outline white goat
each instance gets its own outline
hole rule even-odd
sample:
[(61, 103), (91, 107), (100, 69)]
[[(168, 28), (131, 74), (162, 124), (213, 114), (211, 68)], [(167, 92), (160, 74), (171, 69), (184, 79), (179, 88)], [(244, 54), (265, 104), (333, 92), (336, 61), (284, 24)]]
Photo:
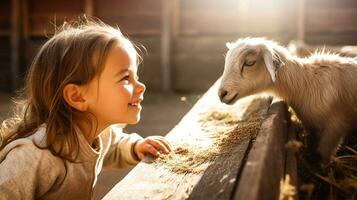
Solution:
[(233, 43), (227, 43), (228, 50), (225, 61), (225, 66), (219, 90), (219, 96), (222, 102), (232, 104), (237, 100), (243, 97), (264, 91), (268, 91), (272, 92), (277, 96), (285, 100), (295, 111), (300, 119), (307, 128), (316, 134), (317, 146), (316, 152), (323, 163), (327, 163), (330, 159), (331, 155), (335, 153), (336, 149), (347, 133), (351, 132), (355, 123), (357, 123), (357, 58), (351, 58), (341, 57), (336, 54), (322, 53), (316, 53), (308, 58), (303, 59), (292, 55), (288, 50), (274, 42), (261, 38), (247, 38), (240, 39)]

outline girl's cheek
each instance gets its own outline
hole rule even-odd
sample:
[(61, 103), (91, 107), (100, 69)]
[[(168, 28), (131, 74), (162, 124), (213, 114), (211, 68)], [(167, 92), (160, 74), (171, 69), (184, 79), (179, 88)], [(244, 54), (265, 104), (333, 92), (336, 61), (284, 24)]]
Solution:
[(133, 94), (134, 88), (132, 84), (129, 84), (124, 86), (124, 90), (129, 94)]

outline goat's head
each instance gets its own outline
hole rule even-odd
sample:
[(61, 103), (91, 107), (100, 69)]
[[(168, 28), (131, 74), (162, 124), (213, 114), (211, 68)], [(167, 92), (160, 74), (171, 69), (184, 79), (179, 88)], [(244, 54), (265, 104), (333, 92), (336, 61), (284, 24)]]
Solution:
[(283, 65), (281, 60), (280, 60), (278, 55), (275, 51), (274, 47), (278, 45), (271, 41), (266, 40), (262, 38), (246, 38), (244, 39), (240, 39), (233, 43), (228, 43), (226, 44), (228, 51), (226, 56), (224, 69), (218, 94), (222, 102), (229, 104), (233, 104), (239, 99), (243, 97), (257, 93), (266, 89), (276, 80), (275, 73), (276, 69)]

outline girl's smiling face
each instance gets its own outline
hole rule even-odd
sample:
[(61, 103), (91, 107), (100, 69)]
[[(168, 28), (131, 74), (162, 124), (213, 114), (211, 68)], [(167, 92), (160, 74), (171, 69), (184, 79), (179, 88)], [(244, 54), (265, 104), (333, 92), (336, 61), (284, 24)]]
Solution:
[(124, 44), (125, 45), (114, 44), (109, 52), (102, 72), (100, 76), (92, 80), (86, 87), (85, 97), (88, 107), (87, 111), (88, 111), (95, 116), (98, 122), (98, 127), (105, 127), (115, 123), (132, 124), (137, 123), (140, 119), (141, 103), (145, 89), (145, 85), (138, 81), (137, 70), (136, 53), (132, 45)]

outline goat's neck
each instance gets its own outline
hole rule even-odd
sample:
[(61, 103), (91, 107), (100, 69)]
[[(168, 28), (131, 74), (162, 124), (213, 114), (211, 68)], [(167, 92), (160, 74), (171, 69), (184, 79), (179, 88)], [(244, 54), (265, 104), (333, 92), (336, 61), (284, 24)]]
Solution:
[(272, 89), (276, 94), (288, 102), (292, 107), (299, 106), (303, 102), (310, 84), (311, 78), (309, 78), (311, 73), (308, 69), (306, 69), (302, 63), (302, 60), (298, 60), (298, 58), (293, 58), (284, 61), (285, 65), (277, 70), (277, 79)]

